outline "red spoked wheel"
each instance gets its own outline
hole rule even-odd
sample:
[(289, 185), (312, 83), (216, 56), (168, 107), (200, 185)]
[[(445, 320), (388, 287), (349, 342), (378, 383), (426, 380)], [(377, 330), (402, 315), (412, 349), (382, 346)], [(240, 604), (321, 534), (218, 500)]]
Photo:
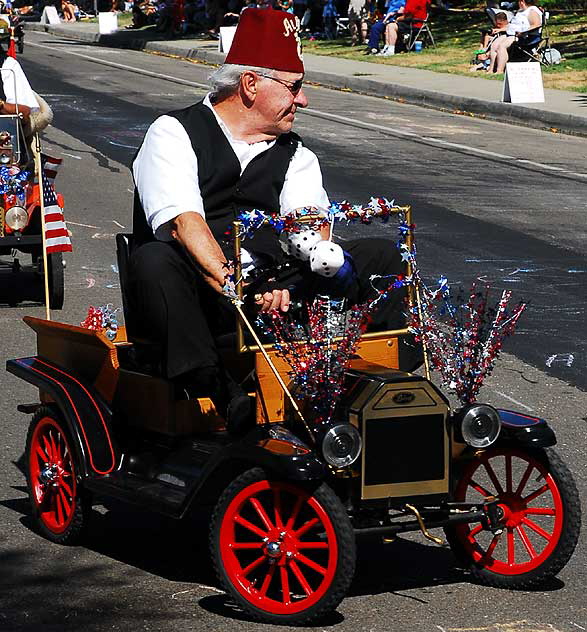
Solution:
[(78, 541), (87, 523), (90, 511), (89, 500), (79, 487), (74, 456), (69, 435), (63, 422), (54, 411), (46, 407), (41, 407), (32, 419), (27, 439), (28, 484), (34, 519), (39, 529), (48, 539), (63, 544), (72, 544)]
[(532, 451), (505, 447), (486, 451), (465, 466), (456, 488), (455, 501), (476, 503), (491, 496), (497, 497), (504, 531), (495, 535), (481, 524), (459, 525), (446, 530), (448, 539), (457, 557), (468, 566), (475, 577), (484, 583), (500, 587), (517, 588), (530, 588), (557, 574), (568, 562), (577, 544), (581, 520), (579, 496), (571, 474), (553, 449)]
[(348, 516), (339, 499), (326, 484), (310, 491), (292, 483), (269, 480), (263, 470), (255, 469), (244, 473), (225, 490), (216, 507), (211, 526), (211, 548), (218, 577), (229, 594), (249, 613), (258, 620), (294, 624), (306, 623), (335, 609), (345, 595), (352, 580), (356, 558), (354, 535)]

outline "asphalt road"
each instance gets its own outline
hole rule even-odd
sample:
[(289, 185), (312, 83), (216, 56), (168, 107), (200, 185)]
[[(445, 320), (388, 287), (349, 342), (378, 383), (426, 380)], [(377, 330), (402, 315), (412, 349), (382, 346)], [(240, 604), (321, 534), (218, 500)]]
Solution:
[[(310, 111), (299, 115), (296, 129), (321, 159), (326, 186), (332, 199), (364, 202), (372, 195), (382, 195), (414, 208), (420, 266), (431, 284), (442, 272), (455, 284), (467, 287), (474, 279), (490, 280), (496, 289), (509, 288), (532, 304), (481, 396), (497, 405), (544, 416), (552, 422), (559, 438), (559, 450), (570, 465), (584, 498), (586, 492), (584, 454), (587, 395), (585, 318), (587, 261), (585, 257), (587, 172), (584, 140), (451, 115), (353, 94), (309, 87)], [(50, 544), (31, 531), (23, 477), (16, 462), (23, 449), (27, 419), (16, 411), (16, 403), (36, 400), (35, 390), (7, 375), (0, 378), (5, 396), (0, 406), (0, 630), (222, 630), (264, 628), (245, 619), (219, 593), (207, 559), (204, 532), (121, 507), (98, 507), (87, 547), (65, 548)], [(65, 159), (58, 187), (67, 201), (66, 215), (76, 251), (67, 257), (65, 309), (54, 317), (73, 324), (82, 320), (89, 305), (120, 304), (113, 238), (116, 232), (130, 229), (132, 184), (127, 167), (150, 121), (161, 112), (187, 105), (203, 95), (208, 66), (129, 51), (98, 49), (38, 33), (29, 34), (22, 63), (34, 88), (48, 99), (55, 111), (54, 125), (45, 135), (45, 151)], [(567, 568), (541, 592), (507, 592), (473, 585), (455, 566), (451, 553), (412, 536), (389, 545), (362, 543), (353, 589), (335, 614), (316, 629), (397, 631), (478, 630), (515, 632), (587, 630), (587, 615), (583, 594), (587, 553), (583, 541)], [(20, 321), (24, 314), (44, 315), (41, 305), (0, 308), (3, 344), (1, 360), (34, 354), (34, 337)], [(376, 225), (340, 230), (340, 238), (388, 230)]]

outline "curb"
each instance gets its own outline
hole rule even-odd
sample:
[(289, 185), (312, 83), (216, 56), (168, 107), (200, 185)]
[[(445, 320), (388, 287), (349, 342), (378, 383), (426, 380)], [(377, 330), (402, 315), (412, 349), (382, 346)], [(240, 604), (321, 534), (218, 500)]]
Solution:
[[(385, 98), (423, 107), (502, 122), (537, 129), (587, 137), (587, 118), (508, 103), (492, 102), (472, 97), (464, 98), (440, 92), (358, 77), (352, 77), (320, 71), (307, 70), (306, 79), (311, 83), (316, 83), (329, 88), (352, 91), (370, 96)], [(225, 54), (195, 47), (187, 49), (172, 42), (158, 40), (148, 41), (123, 32), (107, 35), (74, 31), (67, 27), (44, 25), (37, 23), (26, 23), (26, 30), (45, 32), (103, 46), (166, 54), (213, 64), (221, 64), (224, 60)]]

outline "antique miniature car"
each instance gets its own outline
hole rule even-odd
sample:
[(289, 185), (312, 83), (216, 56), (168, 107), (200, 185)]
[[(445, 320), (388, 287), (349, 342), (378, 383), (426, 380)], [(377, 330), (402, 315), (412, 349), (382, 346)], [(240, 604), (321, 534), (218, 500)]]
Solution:
[[(386, 538), (412, 530), (440, 543), (428, 530), (442, 527), (452, 550), (477, 581), (502, 588), (531, 588), (557, 574), (568, 562), (577, 544), (580, 528), (580, 501), (571, 474), (553, 448), (555, 434), (544, 420), (478, 402), (452, 411), (446, 397), (428, 378), (398, 370), (398, 337), (406, 332), (384, 332), (363, 338), (347, 373), (332, 422), (305, 427), (295, 415), (267, 361), (268, 357), (286, 380), (287, 367), (273, 349), (240, 352), (232, 346), (224, 353), (234, 372), (246, 377), (254, 369), (255, 380), (250, 387), (257, 400), (257, 425), (241, 437), (227, 434), (209, 399), (188, 399), (157, 371), (156, 350), (127, 338), (123, 327), (113, 341), (99, 331), (28, 317), (24, 321), (37, 333), (37, 355), (8, 361), (6, 370), (39, 388), (40, 402), (21, 406), (19, 410), (33, 414), (26, 446), (28, 487), (36, 526), (45, 537), (61, 545), (80, 541), (90, 518), (93, 497), (114, 498), (145, 507), (177, 519), (187, 519), (191, 511), (210, 511), (210, 552), (218, 579), (231, 598), (254, 619), (281, 624), (306, 624), (335, 609), (348, 591), (355, 570), (357, 536), (376, 534)], [(119, 264), (123, 294), (128, 254), (128, 236), (118, 236)]]
[[(1, 115), (0, 120), (0, 257), (10, 257), (2, 261), (3, 269), (0, 278), (0, 302), (14, 304), (24, 300), (45, 301), (43, 248), (40, 192), (35, 166), (24, 136), (21, 118), (16, 115)], [(47, 256), (48, 285), (50, 308), (61, 309), (64, 301), (64, 264), (61, 252), (49, 252)], [(32, 262), (28, 266), (21, 262), (21, 255), (30, 255)], [(63, 205), (62, 196), (56, 195), (55, 205), (61, 209)]]

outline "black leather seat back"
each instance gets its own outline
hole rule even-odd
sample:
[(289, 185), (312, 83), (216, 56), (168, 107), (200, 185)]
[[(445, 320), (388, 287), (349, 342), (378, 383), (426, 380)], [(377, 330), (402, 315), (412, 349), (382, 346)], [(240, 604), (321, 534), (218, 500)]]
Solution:
[(129, 233), (117, 233), (116, 238), (117, 259), (124, 316), (128, 339), (132, 340), (134, 329), (129, 302), (129, 285), (128, 281), (129, 275), (130, 256), (132, 245), (133, 235)]

